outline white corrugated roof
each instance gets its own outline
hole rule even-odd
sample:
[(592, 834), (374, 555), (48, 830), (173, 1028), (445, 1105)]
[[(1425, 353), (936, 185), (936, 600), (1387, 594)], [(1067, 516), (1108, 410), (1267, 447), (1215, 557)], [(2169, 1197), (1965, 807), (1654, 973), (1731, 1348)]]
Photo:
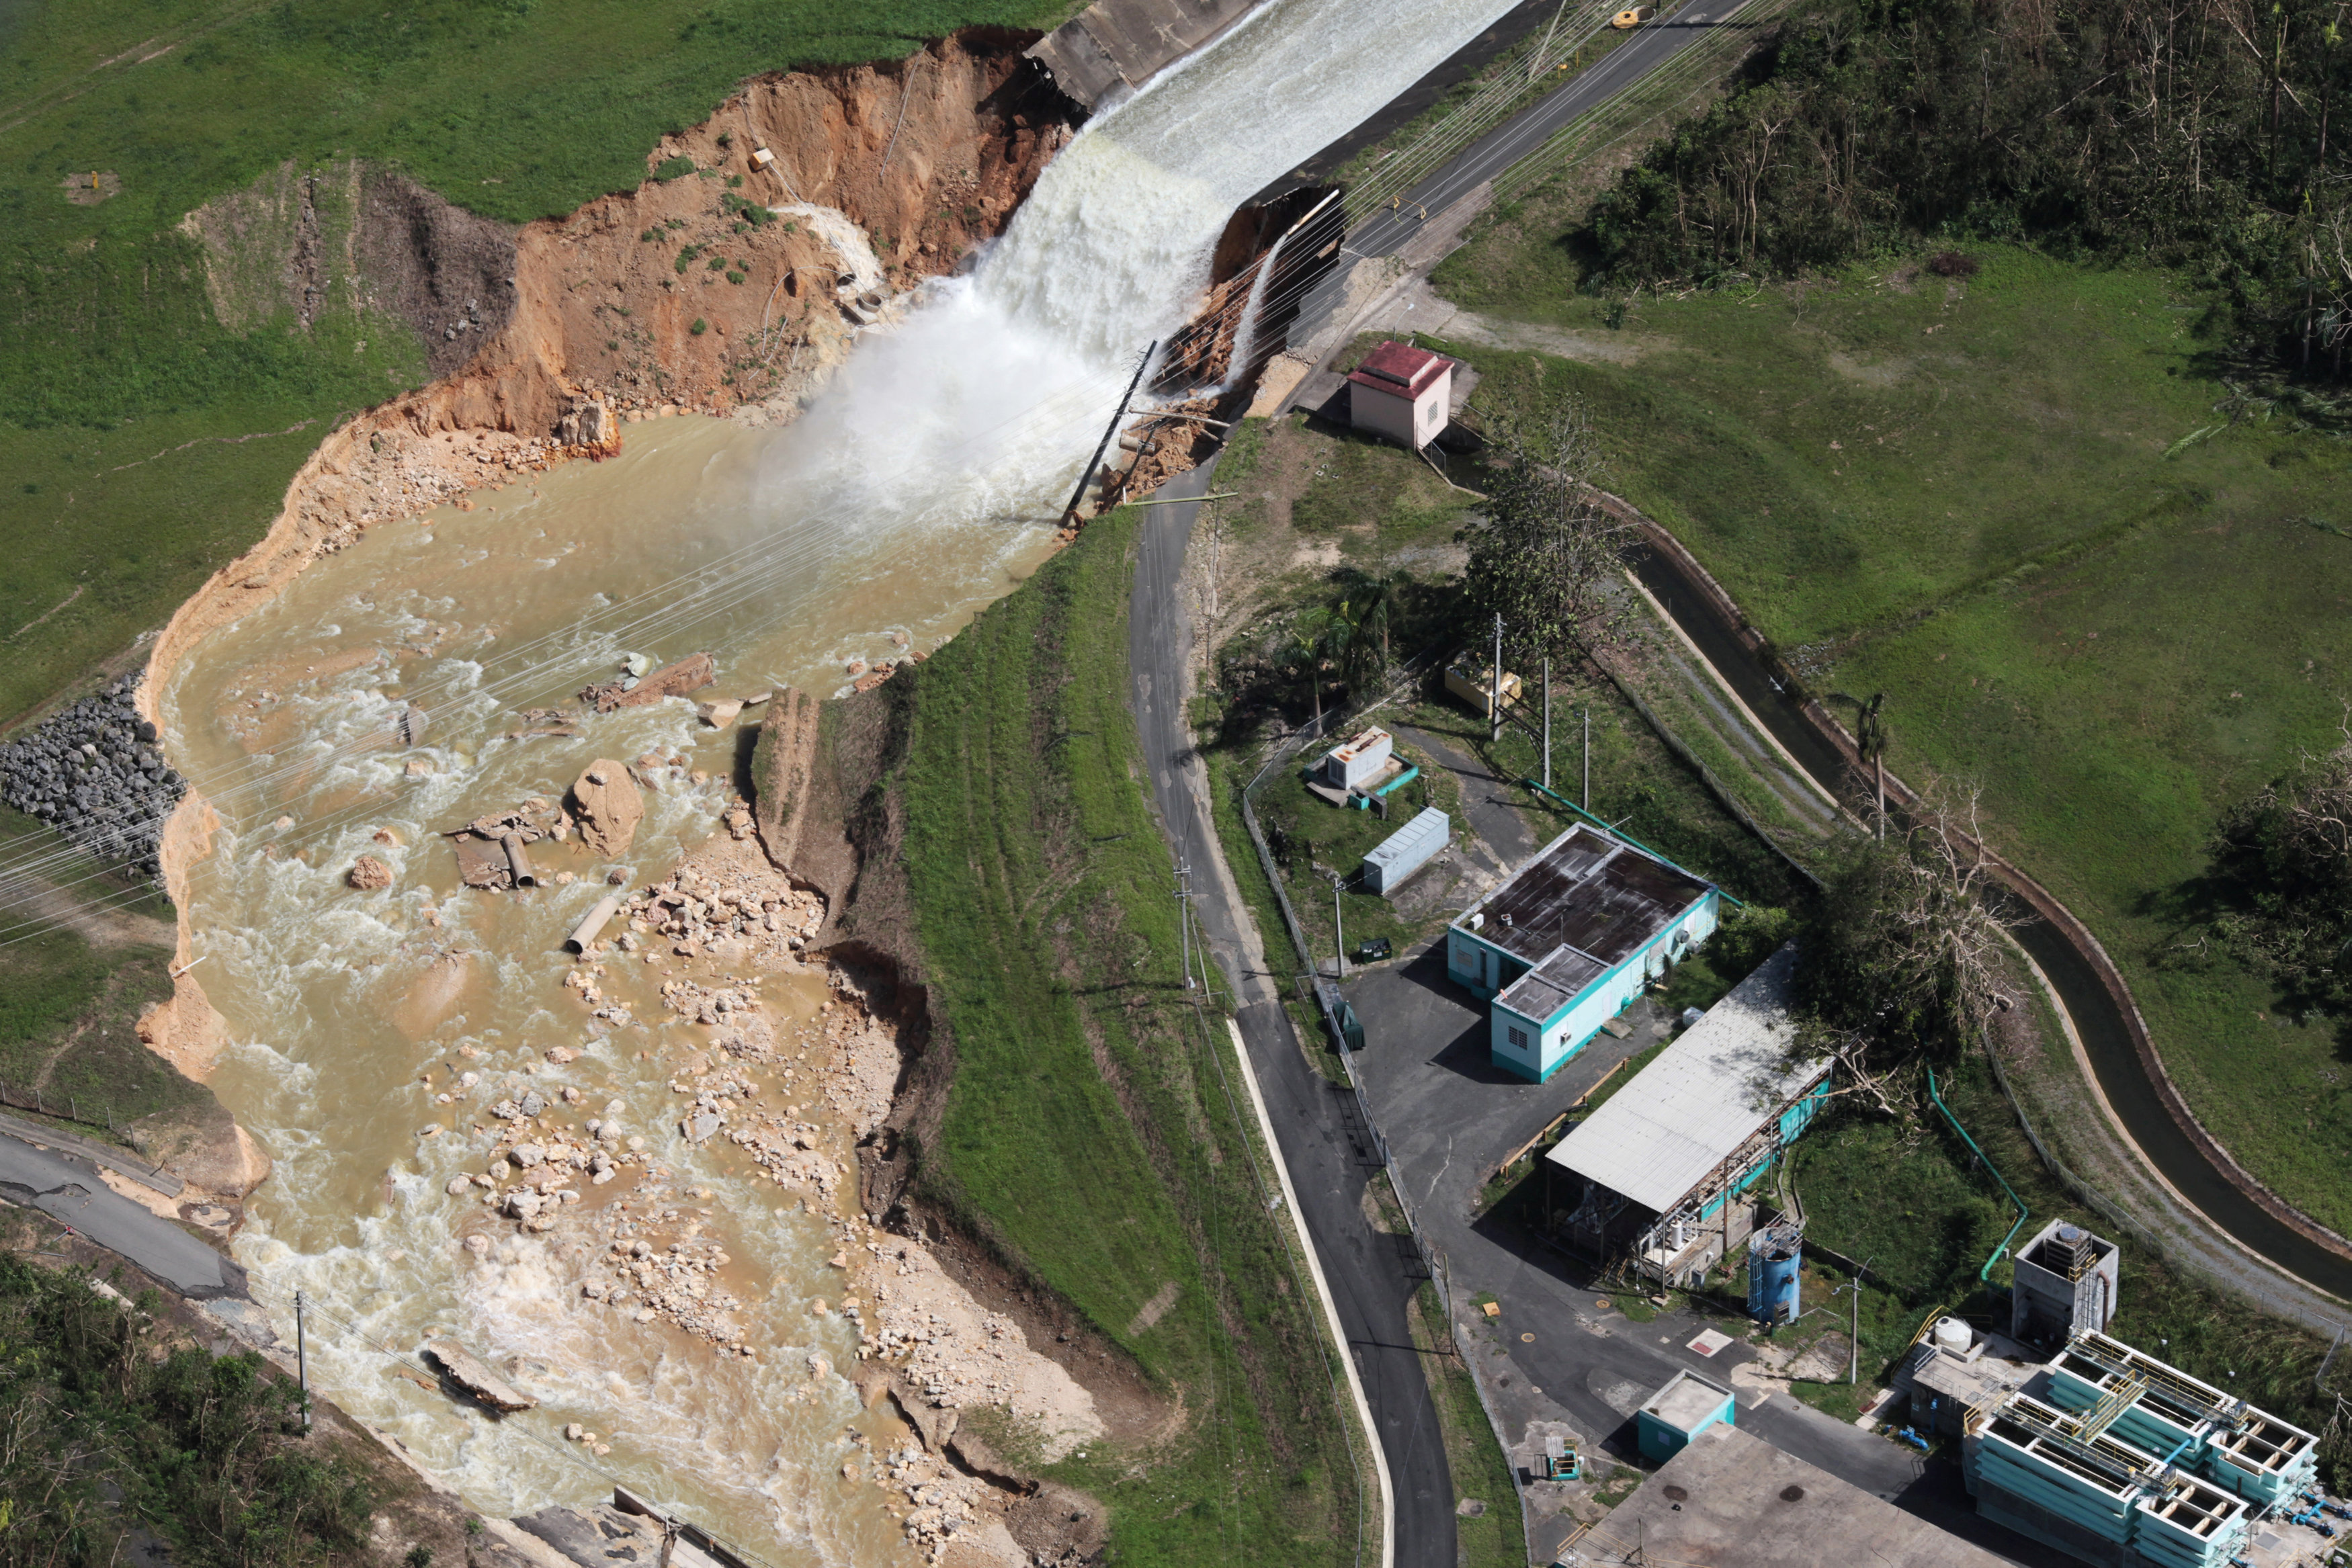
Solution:
[(1787, 1004), (1796, 950), (1783, 946), (1550, 1151), (1546, 1157), (1660, 1214), (1666, 1213), (1826, 1069), (1826, 1060), (1790, 1066), (1786, 1054), (1796, 1030)]

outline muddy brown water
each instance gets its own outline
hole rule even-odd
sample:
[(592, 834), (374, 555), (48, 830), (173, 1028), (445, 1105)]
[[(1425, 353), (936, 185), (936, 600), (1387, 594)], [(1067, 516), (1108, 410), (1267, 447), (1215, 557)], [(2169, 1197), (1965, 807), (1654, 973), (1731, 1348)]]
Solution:
[[(843, 1476), (847, 1428), (874, 1422), (837, 1369), (855, 1364), (852, 1330), (811, 1307), (838, 1287), (826, 1221), (760, 1183), (730, 1144), (686, 1145), (667, 1083), (696, 1041), (659, 1007), (656, 969), (615, 965), (604, 986), (627, 1016), (593, 1021), (564, 986), (560, 941), (616, 869), (567, 846), (534, 846), (542, 875), (572, 883), (495, 896), (461, 890), (443, 830), (562, 790), (593, 758), (683, 753), (706, 783), (667, 771), (622, 872), (642, 886), (717, 827), (738, 739), (676, 701), (581, 719), (577, 737), (518, 737), (629, 654), (654, 665), (708, 650), (729, 697), (792, 684), (830, 695), (849, 662), (933, 648), (1045, 559), (1055, 515), (1147, 345), (1191, 315), (1227, 217), (1264, 182), (1329, 141), (1509, 9), (1511, 0), (1274, 0), (1095, 122), (1048, 166), (1010, 230), (969, 277), (933, 281), (917, 307), (866, 335), (806, 416), (782, 432), (687, 417), (631, 425), (620, 457), (570, 465), (414, 521), (381, 524), (193, 651), (167, 677), (160, 709), (173, 761), (224, 817), (210, 856), (190, 868), (183, 920), (229, 1036), (212, 1084), (277, 1161), (236, 1248), (282, 1330), (296, 1289), (320, 1304), (310, 1371), (334, 1400), (392, 1436), (486, 1511), (598, 1500), (617, 1477), (776, 1562), (886, 1563), (911, 1555), (880, 1490)], [(567, 1085), (583, 1092), (564, 1123), (617, 1117), (667, 1172), (657, 1240), (696, 1227), (724, 1248), (755, 1363), (583, 1299), (601, 1207), (653, 1199), (618, 1180), (530, 1236), (444, 1186), (488, 1160), (487, 1107), (529, 1088), (552, 1099)], [(400, 1375), (394, 1361), (446, 1332), (543, 1398), (541, 1409), (496, 1423)], [(774, 976), (760, 990), (785, 1035), (820, 1000), (821, 979)], [(343, 880), (362, 852), (390, 863), (393, 887), (362, 894)], [(421, 746), (388, 741), (411, 703), (431, 715)], [(609, 1440), (601, 1458), (557, 1437), (574, 1420)]]
[[(400, 1441), (480, 1508), (504, 1512), (601, 1499), (617, 1478), (768, 1555), (877, 1563), (905, 1550), (881, 1491), (841, 1478), (849, 1426), (883, 1429), (831, 1368), (855, 1364), (856, 1331), (811, 1304), (842, 1290), (828, 1228), (720, 1140), (696, 1149), (678, 1136), (669, 1081), (699, 1033), (661, 1008), (657, 971), (616, 965), (605, 988), (636, 1022), (598, 1021), (563, 984), (562, 936), (620, 866), (641, 886), (717, 829), (742, 728), (712, 731), (681, 701), (581, 719), (578, 737), (511, 739), (524, 708), (561, 706), (633, 652), (655, 663), (711, 650), (722, 676), (702, 697), (738, 696), (791, 683), (830, 695), (850, 661), (934, 647), (1050, 551), (1048, 530), (1019, 521), (841, 542), (814, 523), (779, 523), (763, 542), (792, 563), (739, 604), (535, 668), (582, 641), (571, 629), (633, 585), (667, 581), (740, 545), (776, 434), (690, 416), (633, 425), (620, 458), (569, 466), (368, 534), (352, 549), (317, 563), (278, 601), (209, 640), (178, 674), (164, 705), (176, 758), (228, 819), (211, 856), (192, 868), (186, 914), (230, 1038), (212, 1085), (278, 1162), (236, 1245), (264, 1302), (288, 1319), (295, 1289), (315, 1302), (310, 1372), (337, 1401)], [(555, 1100), (566, 1084), (584, 1094), (562, 1118), (617, 1117), (671, 1176), (669, 1205), (721, 1243), (757, 1365), (583, 1299), (601, 1206), (633, 1199), (625, 1176), (535, 1237), (443, 1189), (451, 1176), (486, 1167), (490, 1103), (528, 1087)], [(570, 871), (574, 882), (517, 894), (463, 890), (442, 831), (536, 795), (555, 799), (593, 758), (678, 752), (705, 785), (669, 776), (625, 858), (607, 862), (577, 843), (532, 847), (543, 881)], [(399, 1375), (384, 1347), (409, 1356), (435, 1332), (452, 1333), (545, 1400), (540, 1410), (496, 1423)], [(760, 990), (782, 1037), (814, 1017), (824, 983), (813, 973), (766, 978)], [(432, 711), (424, 746), (402, 748), (381, 738), (410, 700)], [(392, 890), (355, 893), (343, 875), (363, 852), (392, 864)], [(812, 1122), (826, 1117), (802, 1067), (787, 1094)], [(575, 1420), (611, 1445), (602, 1458), (560, 1438)], [(462, 1244), (478, 1231), (496, 1243), (479, 1261)], [(560, 1068), (543, 1060), (554, 1045), (583, 1053)], [(443, 1103), (460, 1071), (479, 1082)]]

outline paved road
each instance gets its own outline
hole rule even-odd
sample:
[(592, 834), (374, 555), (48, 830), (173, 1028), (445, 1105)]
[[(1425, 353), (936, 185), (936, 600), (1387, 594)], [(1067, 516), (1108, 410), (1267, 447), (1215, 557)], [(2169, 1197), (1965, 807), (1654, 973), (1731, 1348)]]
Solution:
[[(1283, 978), (1266, 972), (1237, 897), (1224, 874), (1209, 815), (1206, 778), (1192, 747), (1181, 706), (1191, 632), (1176, 587), (1197, 506), (1178, 503), (1150, 508), (1140, 538), (1129, 635), (1130, 701), (1155, 802), (1178, 860), (1192, 865), (1199, 915), (1213, 957), (1241, 1002), (1237, 1020), (1297, 1192), (1301, 1219), (1316, 1249), (1372, 1413), (1395, 1490), (1395, 1563), (1402, 1568), (1454, 1568), (1456, 1554), (1452, 1480), (1428, 1385), (1407, 1326), (1405, 1304), (1423, 1280), (1411, 1240), (1375, 1231), (1362, 1210), (1363, 1189), (1378, 1165), (1362, 1128), (1352, 1122), (1353, 1098), (1313, 1070), (1279, 1001)], [(1212, 469), (1203, 467), (1164, 486), (1161, 497), (1204, 494)]]
[(189, 1298), (209, 1299), (243, 1291), (241, 1273), (208, 1246), (105, 1186), (91, 1167), (8, 1136), (0, 1135), (0, 1196), (48, 1214), (97, 1244), (116, 1252)]
[(1300, 318), (1312, 320), (1343, 291), (1349, 259), (1390, 256), (1412, 243), (1425, 222), (1528, 155), (1561, 128), (1622, 93), (1685, 50), (1723, 29), (1746, 29), (1753, 25), (1741, 20), (1752, 0), (1688, 0), (1641, 28), (1602, 59), (1512, 119), (1476, 140), (1398, 198), (1393, 207), (1367, 220), (1348, 235), (1340, 262), (1301, 304)]

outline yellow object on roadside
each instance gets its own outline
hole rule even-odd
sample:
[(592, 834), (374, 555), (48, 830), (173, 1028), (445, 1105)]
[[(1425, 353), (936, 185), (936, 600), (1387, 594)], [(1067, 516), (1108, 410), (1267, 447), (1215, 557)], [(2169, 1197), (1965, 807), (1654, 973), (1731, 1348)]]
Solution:
[(1654, 7), (1648, 5), (1637, 5), (1619, 12), (1612, 17), (1611, 26), (1622, 30), (1633, 28), (1653, 18), (1655, 14)]

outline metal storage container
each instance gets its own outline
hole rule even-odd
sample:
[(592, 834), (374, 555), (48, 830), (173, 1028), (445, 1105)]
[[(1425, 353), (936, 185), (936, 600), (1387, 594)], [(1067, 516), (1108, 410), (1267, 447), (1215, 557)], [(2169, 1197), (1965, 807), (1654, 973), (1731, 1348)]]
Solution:
[(1369, 890), (1386, 896), (1445, 847), (1450, 839), (1450, 818), (1437, 808), (1426, 808), (1362, 858), (1363, 883)]

